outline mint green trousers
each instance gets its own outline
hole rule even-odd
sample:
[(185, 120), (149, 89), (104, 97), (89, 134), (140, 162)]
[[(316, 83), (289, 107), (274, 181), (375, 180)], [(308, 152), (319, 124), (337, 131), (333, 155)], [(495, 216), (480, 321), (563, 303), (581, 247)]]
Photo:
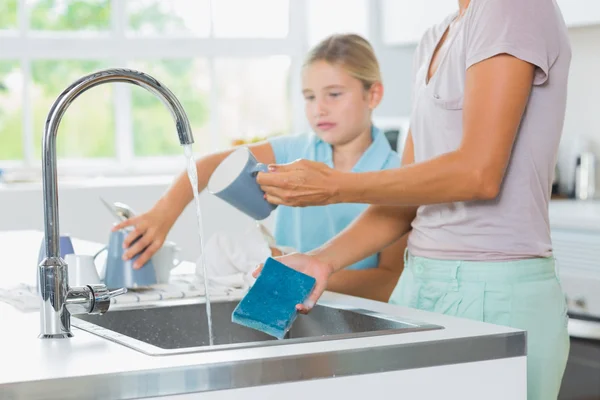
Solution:
[(527, 330), (527, 370), (528, 400), (548, 400), (557, 398), (566, 364), (569, 350), (568, 322), (566, 301), (555, 271), (555, 262), (552, 257), (503, 262), (483, 262), (438, 260), (412, 256), (407, 252), (405, 258), (405, 268), (397, 285), (390, 298), (390, 303), (428, 311)]

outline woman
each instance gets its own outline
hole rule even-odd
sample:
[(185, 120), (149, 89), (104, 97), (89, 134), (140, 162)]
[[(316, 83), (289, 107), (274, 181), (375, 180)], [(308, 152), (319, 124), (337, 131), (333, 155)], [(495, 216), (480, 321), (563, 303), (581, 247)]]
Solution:
[(402, 168), (377, 172), (350, 174), (310, 161), (271, 166), (271, 173), (259, 174), (258, 179), (270, 202), (295, 206), (318, 205), (346, 202), (368, 203), (373, 205), (347, 229), (329, 242), (307, 254), (285, 255), (280, 261), (317, 278), (317, 285), (306, 303), (297, 307), (302, 312), (308, 312), (327, 286), (327, 282), (347, 265), (385, 247), (412, 229), (408, 242), (407, 265), (390, 299), (391, 303), (499, 324), (528, 330), (528, 398), (545, 400), (557, 397), (569, 349), (565, 300), (556, 276), (550, 236), (548, 206), (554, 169), (565, 111), (567, 81), (571, 52), (565, 24), (554, 0), (459, 0), (459, 11), (426, 32), (416, 50), (411, 128), (404, 151)]
[[(356, 35), (337, 35), (324, 40), (309, 53), (303, 68), (302, 82), (306, 116), (314, 133), (282, 136), (249, 147), (259, 162), (266, 164), (287, 163), (301, 158), (321, 162), (340, 172), (363, 172), (394, 168), (400, 165), (399, 157), (391, 148), (384, 134), (371, 123), (371, 115), (383, 97), (383, 89), (378, 63), (370, 43)], [(325, 207), (294, 208), (282, 206), (277, 211), (274, 235), (278, 246), (291, 247), (299, 251), (308, 251), (321, 245), (341, 231), (366, 208), (366, 204), (339, 204)], [(117, 225), (114, 230), (135, 225), (135, 230), (125, 239), (124, 246), (129, 248), (123, 257), (130, 258), (142, 251), (134, 267), (139, 268), (161, 247), (169, 231), (186, 206), (193, 198), (187, 174), (183, 173), (150, 211)], [(327, 283), (329, 290), (387, 302), (403, 267), (401, 256), (407, 243), (405, 236), (380, 252), (355, 260), (350, 268), (338, 274)], [(229, 150), (199, 159), (197, 163), (199, 191), (203, 190), (217, 166), (233, 150)], [(281, 255), (277, 248), (272, 248), (273, 255)], [(140, 240), (130, 245), (140, 235)]]

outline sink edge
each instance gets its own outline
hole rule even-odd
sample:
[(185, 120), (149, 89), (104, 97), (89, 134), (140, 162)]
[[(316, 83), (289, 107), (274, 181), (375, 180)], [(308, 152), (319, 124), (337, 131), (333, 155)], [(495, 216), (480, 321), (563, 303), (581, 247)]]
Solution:
[[(412, 328), (394, 329), (388, 329), (365, 332), (336, 334), (319, 337), (293, 338), (282, 340), (256, 341), (208, 346), (185, 347), (179, 348), (164, 348), (148, 343), (81, 319), (76, 316), (72, 317), (72, 326), (105, 339), (150, 356), (164, 356), (197, 353), (203, 353), (243, 349), (279, 346), (286, 346), (337, 340), (350, 340), (381, 336), (394, 335), (431, 330), (444, 329), (443, 326), (433, 324), (418, 322), (408, 318), (403, 318), (383, 313), (345, 305), (337, 302), (323, 301), (318, 304), (324, 307), (355, 312), (361, 314), (414, 326)], [(184, 300), (172, 300), (168, 302), (163, 301), (140, 304), (122, 305), (111, 312), (130, 310), (136, 310), (187, 305), (203, 304), (203, 301), (196, 299), (188, 299)], [(228, 299), (221, 302), (230, 302), (232, 299)]]

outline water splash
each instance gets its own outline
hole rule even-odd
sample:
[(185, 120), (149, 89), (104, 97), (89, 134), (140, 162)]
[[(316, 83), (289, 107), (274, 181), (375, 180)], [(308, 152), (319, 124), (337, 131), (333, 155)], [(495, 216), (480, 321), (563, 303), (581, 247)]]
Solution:
[(188, 176), (191, 184), (194, 197), (197, 217), (198, 221), (198, 233), (200, 241), (200, 262), (202, 265), (204, 279), (204, 283), (206, 303), (205, 302), (209, 334), (209, 343), (211, 347), (214, 343), (212, 323), (211, 306), (209, 293), (207, 272), (204, 253), (203, 236), (202, 227), (203, 227), (198, 188), (198, 180), (196, 164), (193, 152), (192, 145), (183, 145), (184, 149)]

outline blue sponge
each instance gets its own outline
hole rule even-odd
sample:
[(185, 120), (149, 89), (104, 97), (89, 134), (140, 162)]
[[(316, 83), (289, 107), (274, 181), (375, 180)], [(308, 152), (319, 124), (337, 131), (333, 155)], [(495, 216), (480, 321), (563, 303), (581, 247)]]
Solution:
[(264, 332), (282, 340), (297, 316), (296, 305), (304, 302), (312, 290), (316, 282), (314, 278), (288, 267), (272, 258), (268, 258), (259, 276), (248, 292), (234, 310), (232, 316), (232, 322)]

